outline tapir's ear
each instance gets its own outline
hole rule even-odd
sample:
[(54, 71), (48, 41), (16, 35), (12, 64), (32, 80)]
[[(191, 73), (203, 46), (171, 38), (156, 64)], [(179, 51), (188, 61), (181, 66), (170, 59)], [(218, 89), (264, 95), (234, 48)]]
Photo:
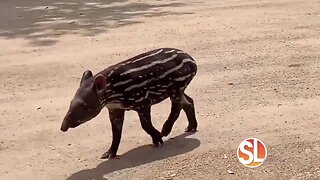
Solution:
[(95, 88), (97, 92), (101, 91), (101, 90), (105, 89), (107, 81), (106, 83), (106, 79), (105, 76), (104, 76), (100, 74), (101, 75), (99, 75), (95, 78), (94, 85)]
[(82, 83), (87, 79), (93, 76), (92, 72), (90, 70), (86, 70), (83, 74), (81, 79), (80, 84)]

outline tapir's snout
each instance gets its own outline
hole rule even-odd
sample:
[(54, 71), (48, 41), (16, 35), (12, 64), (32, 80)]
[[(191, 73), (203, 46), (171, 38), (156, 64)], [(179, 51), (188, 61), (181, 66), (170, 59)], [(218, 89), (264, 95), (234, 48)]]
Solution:
[(69, 128), (69, 119), (70, 113), (68, 112), (64, 118), (60, 129), (62, 132), (66, 132)]
[(69, 128), (68, 123), (67, 125), (66, 119), (64, 119), (60, 129), (61, 131), (66, 132)]
[(74, 115), (75, 114), (73, 114), (69, 112), (68, 112), (65, 117), (62, 123), (60, 130), (64, 132), (65, 132), (70, 128), (74, 128), (79, 126), (80, 125), (84, 122), (85, 122), (87, 121), (82, 121), (78, 119), (80, 118), (75, 118)]
[(62, 125), (60, 130), (63, 132), (65, 132), (70, 128), (68, 126), (64, 126)]

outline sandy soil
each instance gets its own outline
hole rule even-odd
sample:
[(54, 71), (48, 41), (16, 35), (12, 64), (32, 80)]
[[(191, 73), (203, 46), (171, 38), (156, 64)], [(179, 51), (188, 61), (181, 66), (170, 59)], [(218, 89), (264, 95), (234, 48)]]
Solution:
[[(110, 179), (277, 179), (320, 179), (320, 1), (316, 0), (302, 1), (298, 0), (216, 0), (212, 1), (198, 0), (155, 1), (111, 0), (92, 1), (52, 0), (41, 1), (31, 0), (1, 0), (0, 5), (0, 120), (0, 179), (6, 180), (25, 179), (100, 179), (104, 177)], [(183, 112), (175, 125), (172, 134), (167, 138), (164, 146), (158, 149), (150, 147), (151, 139), (141, 128), (136, 113), (127, 112), (119, 153), (122, 158), (113, 160), (100, 160), (100, 155), (108, 149), (111, 142), (111, 131), (106, 108), (96, 119), (63, 134), (60, 130), (60, 125), (83, 72), (88, 69), (97, 72), (113, 64), (148, 50), (160, 47), (173, 47), (183, 49), (195, 58), (198, 64), (199, 72), (186, 91), (195, 101), (199, 128), (197, 134), (189, 135), (182, 133), (188, 122)], [(268, 146), (268, 157), (261, 167), (250, 169), (239, 163), (236, 156), (236, 149), (240, 142), (249, 136), (261, 139)], [(153, 107), (152, 117), (155, 127), (160, 129), (169, 112), (169, 101), (167, 100)], [(235, 174), (229, 174), (226, 170), (231, 170)]]

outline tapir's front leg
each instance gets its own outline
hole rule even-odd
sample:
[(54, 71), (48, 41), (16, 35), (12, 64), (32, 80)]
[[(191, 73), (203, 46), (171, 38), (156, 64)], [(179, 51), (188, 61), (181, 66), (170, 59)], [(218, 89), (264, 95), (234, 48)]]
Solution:
[(113, 138), (111, 146), (108, 151), (104, 153), (101, 157), (101, 159), (111, 158), (115, 158), (117, 153), (118, 148), (120, 143), (122, 131), (123, 124), (124, 120), (124, 116), (125, 110), (119, 109), (109, 109), (109, 117), (111, 122), (112, 130), (112, 134)]

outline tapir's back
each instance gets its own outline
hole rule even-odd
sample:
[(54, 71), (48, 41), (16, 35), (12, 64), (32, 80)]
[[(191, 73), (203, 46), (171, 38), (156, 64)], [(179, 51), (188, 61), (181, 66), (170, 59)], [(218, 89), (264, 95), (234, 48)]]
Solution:
[(141, 107), (151, 105), (159, 102), (185, 89), (197, 72), (197, 67), (195, 62), (191, 56), (178, 49), (170, 48), (164, 48), (160, 49), (156, 49), (139, 55), (117, 64), (110, 67), (101, 73), (106, 76), (108, 84), (108, 88), (107, 92), (108, 96), (108, 103), (113, 103), (111, 102), (119, 103), (126, 108)]

